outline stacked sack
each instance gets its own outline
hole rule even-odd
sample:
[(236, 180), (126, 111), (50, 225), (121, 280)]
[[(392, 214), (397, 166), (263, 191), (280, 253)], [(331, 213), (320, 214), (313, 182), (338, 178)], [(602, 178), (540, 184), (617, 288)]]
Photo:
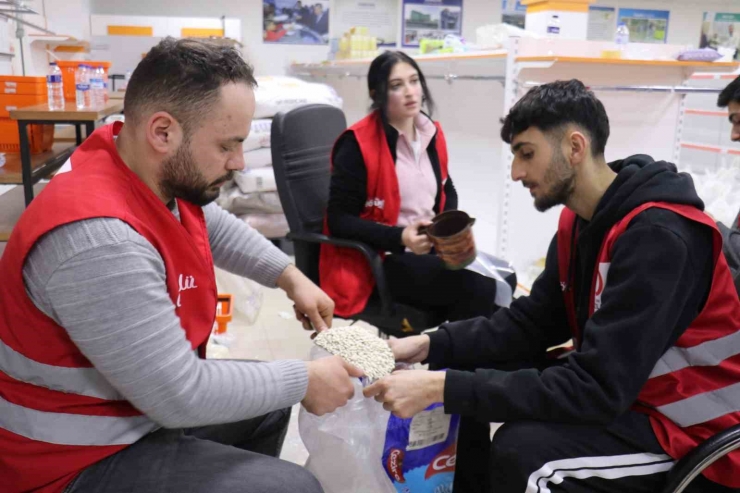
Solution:
[(314, 84), (288, 77), (258, 77), (258, 86), (255, 90), (256, 107), (250, 133), (243, 145), (246, 168), (241, 172), (236, 174), (232, 182), (223, 186), (218, 202), (221, 207), (234, 214), (266, 237), (276, 239), (284, 237), (289, 229), (277, 192), (276, 182), (272, 166), (271, 143), (271, 118), (281, 112), (286, 112), (298, 107), (310, 104), (327, 104), (341, 108), (342, 100), (331, 87), (323, 84)]

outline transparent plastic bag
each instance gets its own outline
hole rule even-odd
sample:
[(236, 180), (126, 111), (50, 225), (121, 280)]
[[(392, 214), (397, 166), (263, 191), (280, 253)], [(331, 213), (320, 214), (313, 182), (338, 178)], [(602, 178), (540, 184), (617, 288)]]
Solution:
[(215, 275), (219, 293), (227, 293), (233, 295), (234, 310), (244, 318), (248, 325), (254, 325), (261, 309), (263, 297), (262, 287), (254, 281), (232, 274), (222, 269), (216, 268)]
[[(299, 415), (299, 433), (310, 455), (305, 466), (320, 482), (326, 493), (435, 493), (452, 491), (455, 471), (459, 415), (445, 415), (441, 403), (433, 404), (413, 418), (402, 419), (392, 415), (373, 399), (363, 398), (362, 389), (367, 379), (354, 379), (355, 394), (348, 404), (332, 413), (318, 417), (301, 408)], [(314, 347), (309, 357), (313, 360), (330, 355), (324, 349)]]
[[(326, 493), (395, 493), (395, 489), (392, 485), (382, 466), (382, 460), (387, 425), (390, 413), (384, 410), (381, 404), (372, 399), (365, 399), (362, 393), (363, 384), (361, 379), (353, 379), (355, 387), (355, 395), (345, 406), (323, 416), (315, 416), (302, 407), (299, 413), (299, 430), (301, 438), (310, 454), (305, 467), (318, 479)], [(309, 358), (313, 360), (328, 356), (328, 352), (318, 347), (313, 347)]]
[(476, 260), (466, 267), (466, 269), (495, 280), (497, 288), (495, 298), (496, 305), (503, 307), (509, 307), (512, 301), (513, 297), (511, 286), (505, 281), (505, 277), (514, 272), (513, 266), (508, 262), (484, 252), (478, 250)]

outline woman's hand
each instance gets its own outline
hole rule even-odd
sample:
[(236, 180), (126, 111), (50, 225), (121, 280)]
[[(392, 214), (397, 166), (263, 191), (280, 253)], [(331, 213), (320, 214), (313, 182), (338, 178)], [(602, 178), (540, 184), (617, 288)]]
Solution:
[(415, 254), (421, 255), (431, 252), (432, 244), (429, 238), (426, 234), (419, 234), (419, 226), (428, 226), (432, 224), (430, 221), (418, 221), (404, 228), (402, 235), (402, 243), (405, 246)]

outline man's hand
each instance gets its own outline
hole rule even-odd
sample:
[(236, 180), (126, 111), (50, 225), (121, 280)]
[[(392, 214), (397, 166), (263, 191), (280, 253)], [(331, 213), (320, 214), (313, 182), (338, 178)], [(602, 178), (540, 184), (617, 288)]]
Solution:
[(336, 355), (307, 363), (309, 381), (306, 395), (302, 401), (303, 406), (311, 413), (320, 416), (345, 405), (354, 395), (354, 387), (350, 377), (363, 377), (363, 372)]
[(383, 408), (404, 419), (410, 418), (422, 411), (432, 404), (443, 401), (444, 396), (445, 372), (441, 372), (421, 370), (405, 370), (397, 371), (390, 375), (365, 388), (363, 393), (366, 398), (374, 397), (376, 401), (383, 403)]
[(297, 320), (302, 322), (304, 329), (320, 332), (331, 327), (335, 305), (333, 300), (293, 265), (289, 265), (278, 278), (277, 285), (286, 292), (287, 296), (294, 302), (294, 308)]
[(429, 221), (420, 221), (404, 228), (402, 235), (402, 244), (405, 246), (415, 254), (420, 255), (430, 253), (432, 246), (432, 244), (429, 238), (426, 234), (419, 234), (419, 226), (427, 226), (433, 224)]
[(410, 364), (419, 363), (427, 359), (429, 354), (430, 342), (430, 337), (425, 334), (407, 337), (399, 339), (391, 338), (388, 343), (394, 355), (395, 360), (400, 363), (406, 363)]

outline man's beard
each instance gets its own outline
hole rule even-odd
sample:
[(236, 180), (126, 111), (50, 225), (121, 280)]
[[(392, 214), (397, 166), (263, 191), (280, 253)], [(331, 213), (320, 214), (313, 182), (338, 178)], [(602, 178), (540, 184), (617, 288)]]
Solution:
[(226, 175), (213, 182), (209, 183), (198, 169), (189, 147), (189, 141), (185, 140), (180, 146), (175, 155), (166, 160), (163, 166), (159, 186), (162, 194), (171, 198), (178, 198), (202, 207), (215, 200), (219, 195), (220, 190), (219, 185), (233, 178), (233, 171), (229, 171)]
[(556, 149), (552, 160), (544, 176), (541, 189), (544, 193), (540, 196), (535, 198), (534, 206), (539, 212), (544, 212), (556, 205), (565, 204), (573, 192), (575, 185), (575, 172), (571, 167), (565, 157), (559, 149)]

